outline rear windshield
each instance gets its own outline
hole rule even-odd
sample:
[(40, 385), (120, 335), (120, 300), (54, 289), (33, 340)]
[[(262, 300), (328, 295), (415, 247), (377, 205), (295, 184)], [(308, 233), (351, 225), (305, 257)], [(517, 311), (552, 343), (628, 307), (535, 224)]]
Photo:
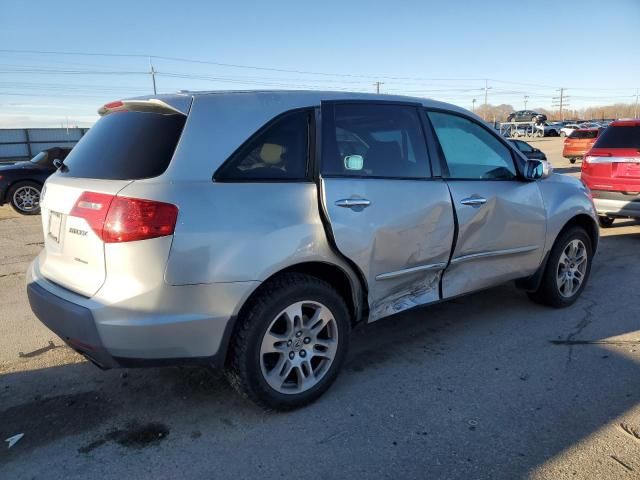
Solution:
[(599, 148), (631, 148), (640, 149), (640, 126), (609, 126), (602, 134), (597, 141), (594, 147)]
[(178, 114), (165, 115), (156, 113), (140, 112), (117, 112), (105, 116), (96, 123), (74, 148), (64, 162), (67, 169), (61, 174), (71, 177), (101, 179), (124, 179), (133, 180), (154, 177), (163, 173), (169, 165), (186, 120), (185, 116)]
[(592, 139), (597, 137), (598, 135), (598, 131), (596, 130), (576, 130), (570, 134), (569, 138), (576, 139)]

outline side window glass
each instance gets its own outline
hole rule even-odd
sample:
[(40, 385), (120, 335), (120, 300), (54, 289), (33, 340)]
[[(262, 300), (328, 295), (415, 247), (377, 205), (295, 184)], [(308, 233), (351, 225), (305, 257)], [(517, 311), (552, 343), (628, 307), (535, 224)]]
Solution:
[(459, 116), (452, 114), (437, 112), (427, 112), (442, 149), (448, 168), (450, 178), (465, 179), (512, 179), (517, 175), (509, 149), (490, 133), (476, 123)]
[(388, 178), (424, 178), (430, 176), (427, 150), (418, 109), (411, 106), (358, 103), (350, 104), (326, 104), (323, 109), (323, 152), (322, 173), (326, 175), (383, 177)]
[(275, 180), (279, 179), (296, 180), (303, 180), (307, 178), (308, 163), (310, 115), (309, 111), (297, 111), (285, 115), (276, 121), (238, 150), (221, 168), (216, 175), (216, 179), (231, 180)]
[(518, 147), (519, 150), (525, 153), (529, 153), (533, 151), (532, 147), (527, 144), (527, 143), (519, 141), (517, 141)]

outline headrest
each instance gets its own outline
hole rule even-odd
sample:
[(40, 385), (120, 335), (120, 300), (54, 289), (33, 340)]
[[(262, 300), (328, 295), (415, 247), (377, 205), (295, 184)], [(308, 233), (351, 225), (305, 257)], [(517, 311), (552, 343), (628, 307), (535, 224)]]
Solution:
[(282, 162), (281, 156), (284, 152), (283, 146), (275, 144), (269, 143), (265, 143), (262, 147), (260, 153), (260, 158), (264, 163), (272, 165), (277, 164)]

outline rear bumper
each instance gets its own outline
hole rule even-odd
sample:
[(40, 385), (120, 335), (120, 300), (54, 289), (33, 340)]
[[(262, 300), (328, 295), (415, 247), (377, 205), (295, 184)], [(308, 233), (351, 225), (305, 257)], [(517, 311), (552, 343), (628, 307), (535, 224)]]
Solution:
[(625, 217), (640, 218), (640, 195), (630, 194), (626, 194), (622, 192), (608, 191), (601, 191), (593, 190), (592, 193), (596, 210), (599, 215), (618, 216)]
[(119, 365), (103, 346), (97, 331), (92, 313), (89, 309), (63, 299), (46, 290), (33, 281), (27, 284), (28, 299), (32, 310), (39, 320), (75, 350), (82, 354), (102, 368), (111, 368)]
[(27, 289), (30, 305), (37, 318), (71, 347), (102, 368), (172, 365), (196, 363), (222, 367), (237, 313), (244, 301), (259, 282), (241, 282), (204, 285), (171, 286), (163, 283), (153, 291), (154, 303), (153, 310), (137, 296), (118, 299), (111, 304), (97, 297), (87, 298), (65, 289), (45, 279), (40, 273), (37, 258), (27, 271)]

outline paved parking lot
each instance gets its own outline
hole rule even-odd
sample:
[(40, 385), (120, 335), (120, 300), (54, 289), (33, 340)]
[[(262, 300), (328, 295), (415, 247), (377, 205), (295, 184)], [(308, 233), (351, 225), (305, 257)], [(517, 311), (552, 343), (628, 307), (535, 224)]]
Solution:
[[(11, 450), (0, 444), (0, 479), (43, 478), (297, 478), (494, 478), (640, 478), (640, 301), (638, 249), (640, 245), (640, 225), (623, 221), (603, 233), (590, 282), (582, 297), (571, 309), (555, 310), (535, 305), (511, 285), (383, 320), (364, 329), (356, 338), (345, 370), (329, 393), (308, 408), (286, 414), (265, 413), (235, 395), (219, 375), (201, 369), (99, 370), (68, 349), (32, 316), (25, 297), (24, 272), (29, 261), (40, 251), (42, 239), (39, 217), (17, 217), (6, 207), (0, 208), (0, 439), (22, 432), (26, 435)], [(530, 142), (545, 151), (558, 171), (575, 175), (579, 168), (561, 160), (561, 139), (538, 139)]]

